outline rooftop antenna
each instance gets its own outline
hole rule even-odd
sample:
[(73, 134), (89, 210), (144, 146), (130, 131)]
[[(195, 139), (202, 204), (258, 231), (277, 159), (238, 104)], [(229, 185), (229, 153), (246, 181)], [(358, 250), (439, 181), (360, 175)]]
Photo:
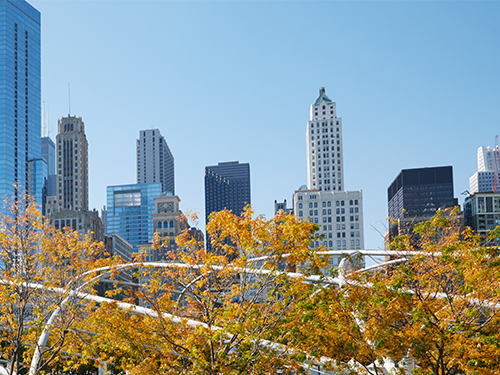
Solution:
[(70, 83), (68, 83), (68, 96), (69, 112), (69, 116), (71, 113), (71, 106), (70, 91)]

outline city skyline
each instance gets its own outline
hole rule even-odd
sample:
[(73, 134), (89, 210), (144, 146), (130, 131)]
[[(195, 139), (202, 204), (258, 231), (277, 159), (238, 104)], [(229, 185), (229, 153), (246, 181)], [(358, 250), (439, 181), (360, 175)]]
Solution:
[[(224, 160), (243, 160), (252, 164), (252, 201), (257, 214), (273, 215), (273, 201), (291, 200), (294, 190), (307, 183), (306, 152), (303, 141), (307, 111), (319, 87), (325, 86), (344, 121), (345, 190), (363, 189), (366, 248), (383, 247), (383, 237), (371, 228), (387, 218), (386, 188), (401, 169), (453, 165), (455, 194), (463, 202), (460, 193), (468, 188), (468, 179), (476, 170), (476, 151), (479, 146), (492, 146), (498, 126), (494, 115), (499, 93), (498, 52), (493, 49), (499, 33), (494, 16), (500, 9), (496, 3), (424, 3), (270, 2), (202, 3), (161, 2), (82, 2), (30, 1), (42, 14), (42, 97), (50, 114), (51, 136), (54, 140), (54, 120), (68, 113), (68, 82), (71, 82), (71, 114), (85, 118), (89, 149), (90, 207), (99, 209), (105, 204), (106, 186), (135, 183), (135, 141), (138, 131), (149, 126), (160, 129), (176, 158), (176, 193), (182, 197), (184, 211), (198, 211), (204, 218), (203, 167)], [(75, 25), (93, 24), (82, 34)], [(65, 50), (71, 58), (60, 59), (60, 50)], [(330, 37), (321, 41), (319, 34)]]

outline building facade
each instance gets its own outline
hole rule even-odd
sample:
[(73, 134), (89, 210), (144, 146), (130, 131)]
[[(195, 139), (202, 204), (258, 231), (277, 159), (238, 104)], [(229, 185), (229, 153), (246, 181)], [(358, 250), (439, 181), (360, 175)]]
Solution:
[(310, 119), (307, 124), (307, 146), (308, 188), (323, 191), (344, 191), (343, 166), (342, 123), (342, 118), (336, 116), (336, 103), (331, 100), (326, 94), (325, 88), (321, 86), (319, 96), (310, 109)]
[[(468, 196), (464, 203), (464, 215), (465, 225), (470, 227), (475, 231), (485, 237), (487, 237), (490, 231), (500, 225), (500, 193), (488, 192), (478, 192)], [(498, 245), (500, 241), (496, 238), (496, 244)]]
[(67, 115), (58, 121), (58, 132), (55, 151), (56, 163), (56, 195), (47, 197), (46, 212), (51, 223), (56, 229), (68, 227), (77, 231), (83, 235), (91, 231), (95, 240), (104, 241), (104, 227), (97, 210), (89, 211), (88, 198), (88, 144), (85, 133), (85, 127), (81, 117)]
[(209, 220), (209, 215), (213, 212), (217, 212), (226, 209), (231, 210), (233, 214), (239, 215), (243, 210), (246, 205), (251, 204), (250, 167), (248, 163), (244, 163), (240, 164), (237, 160), (233, 162), (222, 162), (215, 166), (209, 166), (205, 167), (205, 202), (206, 224)]
[[(0, 197), (2, 201), (6, 196), (17, 198), (20, 191), (26, 191), (41, 196), (43, 183), (36, 180), (37, 176), (29, 176), (30, 167), (29, 161), (41, 159), (41, 100), (40, 27), (40, 13), (24, 0), (0, 0), (0, 177)], [(7, 209), (1, 203), (0, 211), (6, 213)], [(35, 181), (35, 186), (30, 186), (30, 182)], [(17, 182), (19, 190), (14, 187)], [(40, 170), (32, 167), (31, 170)], [(35, 199), (40, 200), (40, 196)]]
[[(304, 220), (316, 223), (320, 226), (319, 234), (324, 238), (313, 243), (315, 247), (322, 245), (329, 250), (355, 250), (364, 248), (363, 203), (362, 191), (344, 191), (344, 185), (342, 119), (337, 117), (336, 104), (326, 94), (325, 88), (321, 87), (316, 101), (311, 105), (306, 135), (307, 153), (307, 170), (308, 182), (307, 186), (295, 191), (293, 198), (293, 211), (295, 215)], [(341, 256), (331, 256), (331, 262), (334, 266), (339, 264)]]
[(162, 192), (166, 193), (175, 194), (174, 162), (174, 158), (169, 148), (165, 139), (160, 133), (159, 129), (152, 129), (148, 130), (141, 130), (137, 144), (137, 184), (154, 183), (160, 182), (162, 186)]
[[(497, 161), (500, 162), (500, 151), (497, 145), (495, 148), (482, 146), (478, 148), (477, 159), (478, 171), (471, 176), (469, 180), (469, 191), (471, 195), (478, 192), (493, 192), (495, 189), (500, 192), (500, 174), (497, 169)], [(495, 177), (496, 179), (496, 188), (495, 185)]]
[(101, 215), (106, 219), (106, 234), (116, 233), (131, 244), (132, 244), (134, 253), (140, 250), (140, 244), (146, 244), (151, 241), (153, 233), (153, 219), (152, 215), (155, 211), (155, 202), (154, 198), (162, 195), (162, 186), (160, 182), (148, 184), (136, 184), (109, 186), (107, 188), (107, 205), (105, 214)]
[[(211, 213), (220, 211), (225, 209), (229, 210), (236, 215), (240, 215), (243, 211), (246, 205), (251, 204), (250, 165), (247, 163), (240, 164), (237, 160), (232, 162), (222, 162), (215, 166), (209, 166), (205, 167), (205, 175), (204, 179), (205, 187), (205, 223), (208, 224)], [(211, 246), (209, 238), (207, 236), (206, 243), (207, 250), (211, 250)]]
[(146, 260), (153, 261), (171, 261), (175, 259), (175, 254), (173, 254), (177, 248), (176, 237), (181, 234), (184, 230), (188, 229), (190, 235), (198, 241), (202, 246), (203, 242), (203, 233), (198, 229), (190, 227), (186, 217), (183, 214), (179, 206), (181, 200), (178, 196), (166, 195), (165, 194), (159, 197), (155, 197), (155, 211), (152, 215), (153, 221), (154, 232), (159, 234), (162, 244), (163, 245), (156, 249), (149, 247), (149, 254)]
[(42, 158), (44, 158), (47, 163), (47, 196), (56, 196), (57, 173), (55, 165), (55, 145), (50, 137), (42, 137), (41, 142), (41, 146)]
[(453, 179), (453, 171), (452, 166), (444, 166), (442, 167), (422, 168), (402, 170), (393, 182), (388, 189), (388, 213), (390, 218), (395, 219), (414, 217), (432, 217), (437, 210), (458, 205), (458, 200), (454, 198)]

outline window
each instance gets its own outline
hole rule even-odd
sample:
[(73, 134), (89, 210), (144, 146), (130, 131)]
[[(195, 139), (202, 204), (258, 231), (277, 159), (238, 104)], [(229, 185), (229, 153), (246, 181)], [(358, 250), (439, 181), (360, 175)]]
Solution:
[(299, 211), (299, 217), (302, 217), (303, 215), (303, 211)]
[(162, 222), (160, 221), (158, 221), (158, 226), (157, 226), (160, 230), (162, 227)]
[(299, 203), (299, 209), (302, 209), (302, 203)]

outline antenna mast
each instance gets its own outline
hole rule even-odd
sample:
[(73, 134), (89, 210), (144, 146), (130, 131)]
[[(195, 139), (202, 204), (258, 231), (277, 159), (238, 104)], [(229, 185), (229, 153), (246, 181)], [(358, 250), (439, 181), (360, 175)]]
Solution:
[(68, 96), (69, 112), (69, 116), (71, 113), (71, 106), (70, 91), (70, 83), (68, 83)]

